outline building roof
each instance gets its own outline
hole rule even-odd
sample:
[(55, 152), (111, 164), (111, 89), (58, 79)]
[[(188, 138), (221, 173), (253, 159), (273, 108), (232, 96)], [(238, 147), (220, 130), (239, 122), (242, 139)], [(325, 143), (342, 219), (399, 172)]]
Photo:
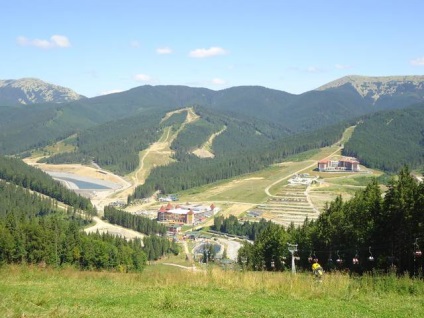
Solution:
[(359, 163), (359, 161), (352, 159), (341, 159), (340, 162), (356, 163)]

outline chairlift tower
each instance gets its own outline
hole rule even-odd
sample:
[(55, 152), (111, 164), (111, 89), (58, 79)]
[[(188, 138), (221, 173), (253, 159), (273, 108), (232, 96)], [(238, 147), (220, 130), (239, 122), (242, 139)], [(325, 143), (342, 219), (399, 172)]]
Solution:
[(297, 244), (293, 244), (287, 243), (288, 247), (289, 252), (290, 251), (292, 258), (292, 274), (294, 274), (296, 273), (295, 262), (295, 258), (294, 253), (297, 252), (298, 249), (297, 248), (298, 245)]

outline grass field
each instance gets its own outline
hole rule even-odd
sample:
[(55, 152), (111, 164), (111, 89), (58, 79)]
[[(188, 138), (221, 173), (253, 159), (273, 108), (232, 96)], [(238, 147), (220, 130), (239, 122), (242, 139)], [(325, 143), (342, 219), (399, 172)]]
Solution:
[(424, 304), (423, 300), (424, 285), (423, 281), (404, 278), (398, 279), (392, 276), (352, 278), (339, 274), (325, 274), (322, 283), (316, 282), (309, 273), (301, 273), (294, 275), (288, 273), (225, 271), (218, 268), (194, 271), (182, 270), (178, 268), (159, 264), (150, 266), (141, 274), (124, 274), (100, 272), (79, 272), (73, 269), (43, 269), (25, 266), (7, 266), (0, 268), (0, 317), (199, 317), (422, 317), (424, 313)]

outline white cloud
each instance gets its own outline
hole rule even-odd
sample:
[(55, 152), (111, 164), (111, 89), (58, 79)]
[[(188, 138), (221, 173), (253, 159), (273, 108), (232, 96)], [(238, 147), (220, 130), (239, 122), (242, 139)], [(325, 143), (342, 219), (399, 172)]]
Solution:
[(227, 54), (227, 51), (220, 47), (211, 47), (208, 49), (203, 48), (199, 49), (196, 49), (188, 53), (190, 57), (199, 58), (211, 57), (214, 56), (223, 55)]
[(416, 66), (424, 66), (424, 55), (423, 57), (417, 58), (413, 60), (410, 61), (411, 65)]
[(322, 69), (318, 68), (320, 67), (312, 66), (308, 66), (310, 67), (306, 68), (306, 72), (313, 73), (317, 73), (322, 72)]
[(19, 36), (17, 39), (17, 43), (22, 46), (32, 46), (44, 49), (57, 48), (66, 48), (71, 46), (71, 44), (69, 40), (66, 36), (60, 35), (52, 35), (49, 40), (43, 39), (29, 39), (23, 36)]
[(156, 50), (157, 54), (170, 54), (172, 53), (172, 49), (171, 49), (167, 47), (162, 47), (164, 48), (157, 48)]
[(63, 48), (72, 46), (71, 45), (69, 40), (66, 36), (60, 35), (53, 35), (51, 38), (51, 43), (55, 46)]
[(212, 78), (212, 84), (217, 85), (222, 85), (226, 84), (226, 81), (222, 79), (218, 78), (214, 78), (213, 80)]
[(341, 70), (349, 69), (353, 68), (349, 65), (337, 64), (336, 63), (335, 68)]
[(151, 81), (151, 76), (144, 74), (136, 74), (134, 77), (135, 80), (138, 81), (143, 82), (147, 82)]

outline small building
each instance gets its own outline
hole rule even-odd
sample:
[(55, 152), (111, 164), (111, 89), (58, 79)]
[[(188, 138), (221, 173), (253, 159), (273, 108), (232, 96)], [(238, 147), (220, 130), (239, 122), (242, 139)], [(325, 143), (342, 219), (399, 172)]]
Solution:
[(177, 234), (181, 232), (182, 226), (178, 224), (172, 224), (167, 227), (167, 231), (169, 234), (173, 234), (173, 235)]

